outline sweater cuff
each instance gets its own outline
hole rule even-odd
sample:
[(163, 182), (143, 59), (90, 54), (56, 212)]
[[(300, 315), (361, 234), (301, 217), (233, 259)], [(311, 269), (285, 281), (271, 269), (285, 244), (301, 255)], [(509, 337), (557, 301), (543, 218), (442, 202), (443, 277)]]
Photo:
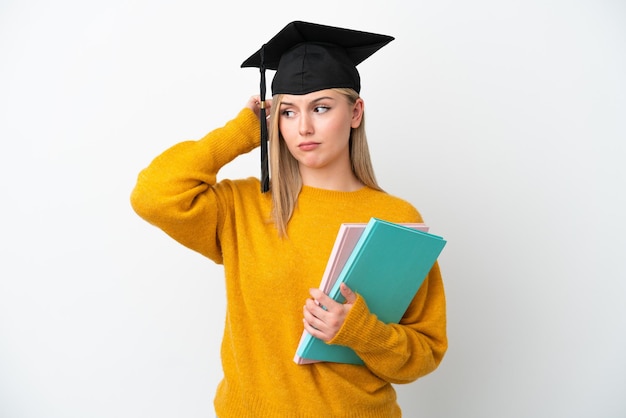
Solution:
[[(244, 108), (232, 119), (220, 128), (215, 129), (206, 134), (203, 138), (196, 142), (198, 147), (189, 149), (189, 152), (193, 153), (193, 158), (197, 158), (197, 155), (203, 155), (203, 169), (209, 172), (215, 173), (225, 165), (229, 163), (238, 156), (248, 153), (260, 145), (260, 125), (259, 120), (251, 109)], [(207, 182), (213, 184), (215, 180)]]
[(235, 119), (236, 123), (240, 126), (239, 130), (241, 134), (242, 141), (245, 141), (245, 148), (250, 151), (260, 145), (260, 124), (259, 120), (252, 110), (248, 108), (243, 108), (238, 114)]

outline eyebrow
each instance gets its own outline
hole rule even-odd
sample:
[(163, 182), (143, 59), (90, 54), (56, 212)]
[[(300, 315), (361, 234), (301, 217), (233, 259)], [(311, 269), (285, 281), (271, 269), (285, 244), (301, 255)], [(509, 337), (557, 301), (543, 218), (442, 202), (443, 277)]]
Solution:
[[(328, 96), (324, 96), (311, 100), (311, 102), (307, 103), (307, 105), (312, 104), (314, 104), (320, 101), (327, 100), (336, 100), (332, 97)], [(290, 102), (281, 101), (281, 106), (285, 105), (286, 106), (293, 106), (294, 104)]]

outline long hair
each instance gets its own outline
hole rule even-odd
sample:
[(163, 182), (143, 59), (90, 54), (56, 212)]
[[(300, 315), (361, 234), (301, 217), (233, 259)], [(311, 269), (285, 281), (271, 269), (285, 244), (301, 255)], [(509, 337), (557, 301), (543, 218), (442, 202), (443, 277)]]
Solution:
[[(273, 96), (269, 130), (270, 134), (270, 160), (272, 207), (272, 219), (281, 237), (287, 236), (287, 225), (296, 207), (298, 196), (302, 187), (302, 181), (297, 160), (291, 154), (279, 130), (280, 107), (283, 95)], [(376, 180), (369, 151), (365, 129), (365, 115), (363, 114), (359, 127), (351, 129), (349, 146), (351, 167), (354, 174), (364, 185), (373, 189), (382, 191)], [(347, 88), (337, 88), (333, 90), (345, 96), (350, 104), (354, 105), (359, 96), (355, 90)]]

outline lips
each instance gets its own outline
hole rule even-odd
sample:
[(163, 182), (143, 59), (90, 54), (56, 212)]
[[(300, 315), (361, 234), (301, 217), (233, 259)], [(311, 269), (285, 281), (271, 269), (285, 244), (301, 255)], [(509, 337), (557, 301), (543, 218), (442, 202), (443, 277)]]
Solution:
[(305, 142), (298, 145), (298, 148), (304, 151), (310, 151), (316, 149), (320, 144), (321, 143), (313, 142)]

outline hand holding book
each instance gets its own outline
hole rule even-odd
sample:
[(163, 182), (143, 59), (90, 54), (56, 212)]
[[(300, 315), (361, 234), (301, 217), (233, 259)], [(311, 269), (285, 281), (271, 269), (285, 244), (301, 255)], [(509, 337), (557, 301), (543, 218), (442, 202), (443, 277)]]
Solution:
[(310, 290), (311, 298), (306, 301), (304, 308), (304, 328), (310, 335), (325, 342), (332, 340), (340, 329), (357, 297), (355, 293), (346, 285), (343, 282), (340, 287), (340, 291), (346, 301), (345, 303), (339, 303), (331, 298), (319, 289), (315, 288)]

